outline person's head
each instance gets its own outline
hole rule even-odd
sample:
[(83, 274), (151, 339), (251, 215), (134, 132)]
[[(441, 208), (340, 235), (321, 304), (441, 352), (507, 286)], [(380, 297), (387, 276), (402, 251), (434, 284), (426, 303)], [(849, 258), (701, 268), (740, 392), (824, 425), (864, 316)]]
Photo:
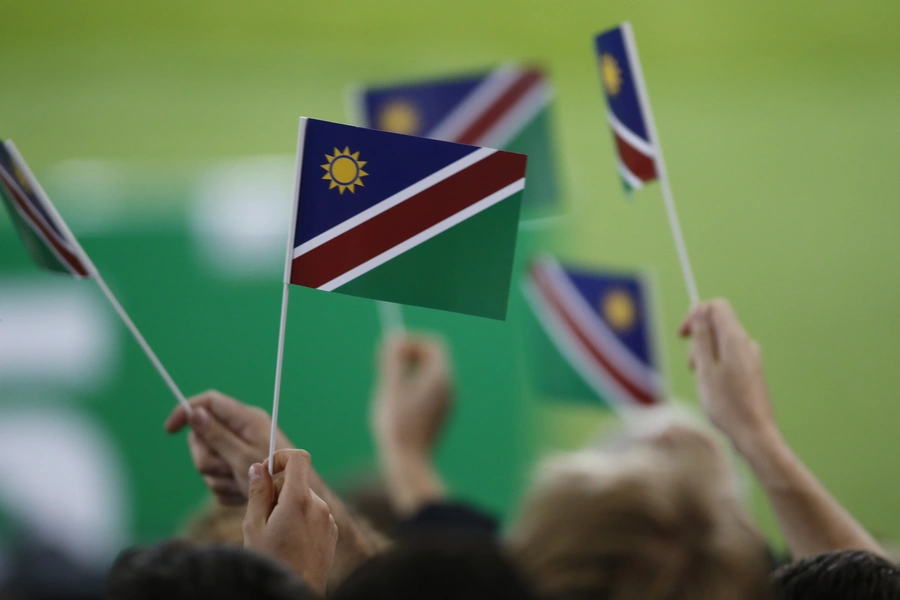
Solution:
[(263, 600), (303, 600), (317, 597), (285, 568), (262, 556), (235, 547), (216, 545), (198, 545), (183, 541), (168, 541), (146, 549), (133, 549), (123, 552), (112, 567), (107, 583), (107, 600), (155, 600), (162, 597), (171, 600), (191, 600), (211, 598), (218, 600), (234, 600), (251, 598)]
[(728, 465), (715, 440), (698, 429), (683, 425), (668, 425), (620, 442), (615, 449), (589, 449), (557, 456), (542, 463), (510, 534), (510, 546), (521, 569), (532, 577), (539, 594), (573, 600), (596, 600), (689, 598), (696, 600), (727, 598), (737, 600), (766, 597), (768, 592), (765, 544), (738, 503)]
[(242, 524), (246, 509), (246, 505), (232, 506), (226, 506), (219, 503), (215, 499), (211, 499), (190, 518), (182, 533), (182, 537), (193, 542), (202, 543), (225, 544), (237, 546), (243, 546)]
[(534, 596), (516, 569), (496, 543), (487, 535), (435, 530), (404, 539), (385, 553), (375, 557), (356, 570), (330, 597), (334, 600), (357, 600), (389, 598), (426, 598), (433, 600), (532, 600)]
[(900, 598), (900, 566), (870, 552), (859, 550), (846, 550), (814, 556), (785, 565), (778, 569), (772, 577), (778, 600), (884, 600)]
[(385, 536), (390, 537), (394, 535), (403, 521), (391, 502), (389, 492), (385, 483), (381, 480), (371, 476), (357, 476), (346, 481), (338, 492), (347, 507), (358, 519), (368, 524), (372, 529)]

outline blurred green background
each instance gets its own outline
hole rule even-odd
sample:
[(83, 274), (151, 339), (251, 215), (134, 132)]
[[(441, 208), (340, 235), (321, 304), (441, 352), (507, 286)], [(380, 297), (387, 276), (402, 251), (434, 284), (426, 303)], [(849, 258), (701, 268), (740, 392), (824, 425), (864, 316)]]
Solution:
[[(293, 154), (298, 115), (346, 121), (344, 92), (350, 82), (380, 82), (485, 68), (510, 59), (543, 63), (557, 88), (555, 108), (559, 162), (572, 214), (560, 242), (567, 257), (620, 267), (639, 266), (653, 271), (660, 297), (663, 343), (673, 395), (694, 402), (685, 346), (674, 333), (688, 303), (656, 186), (626, 203), (620, 190), (591, 47), (591, 35), (624, 19), (633, 23), (684, 230), (702, 296), (728, 296), (753, 336), (762, 343), (779, 422), (798, 452), (844, 504), (876, 534), (900, 538), (899, 417), (895, 340), (900, 339), (900, 279), (897, 275), (900, 168), (900, 2), (788, 2), (467, 1), (448, 3), (401, 0), (326, 2), (153, 1), (0, 1), (0, 134), (14, 140), (177, 381), (188, 393), (214, 387), (264, 407), (270, 403), (279, 301), (279, 257), (258, 278), (217, 274), (197, 251), (196, 189), (218, 159)], [(410, 309), (409, 324), (451, 333), (461, 390), (459, 410), (441, 460), (455, 489), (501, 512), (510, 508), (533, 457), (546, 447), (581, 444), (603, 417), (587, 409), (532, 406), (525, 401), (514, 325)], [(282, 423), (295, 442), (309, 449), (326, 475), (339, 476), (369, 463), (365, 408), (379, 326), (371, 302), (294, 288), (291, 301)], [(172, 400), (124, 331), (116, 325), (126, 366), (102, 387), (67, 393), (108, 428), (128, 468), (131, 532), (141, 540), (170, 533), (204, 494), (181, 441), (167, 438), (160, 429)], [(34, 274), (6, 218), (0, 220), (0, 287)], [(0, 406), (28, 396), (33, 382), (0, 380)], [(754, 489), (751, 505), (768, 533), (776, 532), (765, 502)], [(259, 167), (290, 182), (289, 160)], [(522, 253), (538, 242), (525, 234)]]

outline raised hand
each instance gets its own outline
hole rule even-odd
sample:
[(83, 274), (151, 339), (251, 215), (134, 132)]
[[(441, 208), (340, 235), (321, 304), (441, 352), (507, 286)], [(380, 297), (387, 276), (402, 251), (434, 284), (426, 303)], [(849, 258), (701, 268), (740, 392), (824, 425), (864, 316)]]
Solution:
[[(174, 433), (189, 425), (188, 444), (193, 462), (207, 486), (223, 504), (238, 505), (247, 502), (249, 491), (249, 472), (251, 465), (267, 459), (271, 420), (265, 411), (242, 403), (217, 391), (209, 391), (189, 399), (194, 414), (189, 418), (182, 408), (176, 408), (166, 422), (165, 427), (169, 433)], [(342, 501), (312, 469), (308, 478), (314, 493), (327, 503), (340, 528), (341, 533), (331, 575), (331, 582), (336, 585), (363, 562), (386, 546), (386, 540), (361, 525), (347, 509)], [(276, 443), (276, 451), (293, 448), (291, 441), (279, 431)]]
[(432, 454), (452, 405), (453, 389), (448, 358), (444, 346), (436, 339), (395, 334), (385, 340), (379, 353), (379, 379), (375, 392), (371, 409), (371, 424), (393, 504), (402, 514), (410, 514), (426, 503), (440, 498), (444, 495), (443, 484), (432, 466)]
[(303, 450), (278, 450), (273, 457), (274, 481), (268, 472), (268, 458), (264, 464), (256, 463), (249, 468), (249, 499), (243, 525), (244, 547), (268, 555), (286, 564), (313, 590), (324, 596), (338, 538), (338, 528), (327, 504), (310, 488), (314, 474), (309, 453)]
[(741, 453), (748, 451), (764, 437), (778, 435), (764, 373), (760, 346), (748, 336), (728, 302), (720, 299), (697, 305), (682, 325), (681, 334), (691, 336), (690, 363), (695, 372), (700, 405), (712, 423), (726, 435)]
[(862, 549), (883, 555), (883, 551), (871, 536), (816, 478), (795, 454), (783, 437), (775, 421), (763, 369), (759, 345), (748, 337), (728, 302), (723, 299), (697, 305), (681, 326), (681, 335), (692, 337), (690, 363), (695, 372), (700, 404), (712, 423), (724, 433), (749, 464), (768, 497), (786, 540), (795, 559), (838, 550)]
[[(250, 465), (267, 458), (271, 423), (270, 415), (261, 409), (244, 404), (220, 392), (211, 390), (188, 399), (193, 411), (190, 418), (182, 407), (176, 407), (165, 423), (166, 432), (174, 433), (189, 425), (188, 443), (192, 461), (209, 489), (213, 492), (221, 503), (232, 505), (246, 503), (248, 492), (248, 474)], [(280, 431), (276, 443), (276, 449), (293, 448), (291, 443)]]

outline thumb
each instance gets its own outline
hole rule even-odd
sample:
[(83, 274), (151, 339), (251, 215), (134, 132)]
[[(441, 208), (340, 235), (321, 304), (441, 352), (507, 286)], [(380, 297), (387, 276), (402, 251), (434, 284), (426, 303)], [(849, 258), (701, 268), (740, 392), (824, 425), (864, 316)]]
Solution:
[(247, 508), (244, 520), (244, 526), (245, 532), (248, 528), (263, 529), (272, 511), (275, 493), (273, 481), (266, 468), (261, 463), (254, 463), (249, 469), (249, 488)]

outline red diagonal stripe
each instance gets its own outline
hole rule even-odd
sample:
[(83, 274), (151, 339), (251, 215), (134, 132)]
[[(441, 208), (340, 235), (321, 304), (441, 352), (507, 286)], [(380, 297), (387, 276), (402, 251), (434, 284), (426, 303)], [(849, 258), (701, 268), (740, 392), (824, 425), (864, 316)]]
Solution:
[(33, 228), (41, 232), (44, 238), (70, 270), (82, 277), (87, 277), (88, 273), (82, 264), (79, 258), (57, 239), (55, 232), (45, 225), (43, 221), (34, 211), (15, 186), (10, 184), (8, 174), (3, 171), (2, 175), (6, 188), (10, 193), (13, 199)]
[(452, 141), (467, 144), (477, 144), (481, 137), (494, 127), (499, 120), (504, 117), (509, 110), (526, 95), (529, 90), (542, 79), (542, 74), (536, 70), (529, 70), (522, 73), (514, 83), (490, 105), (484, 110), (480, 116)]
[(624, 165), (637, 177), (644, 182), (654, 181), (657, 177), (657, 174), (654, 159), (647, 156), (635, 148), (613, 131), (614, 136), (619, 155)]
[(497, 152), (327, 242), (294, 259), (292, 264), (291, 283), (317, 288), (492, 194), (522, 178), (525, 172), (526, 155)]
[(593, 343), (581, 329), (577, 322), (567, 310), (564, 304), (559, 297), (552, 283), (539, 265), (532, 265), (531, 271), (539, 289), (563, 322), (571, 335), (576, 338), (603, 370), (625, 390), (630, 394), (637, 403), (645, 405), (653, 405), (658, 403), (657, 398), (637, 385), (629, 378), (618, 370), (612, 363)]

